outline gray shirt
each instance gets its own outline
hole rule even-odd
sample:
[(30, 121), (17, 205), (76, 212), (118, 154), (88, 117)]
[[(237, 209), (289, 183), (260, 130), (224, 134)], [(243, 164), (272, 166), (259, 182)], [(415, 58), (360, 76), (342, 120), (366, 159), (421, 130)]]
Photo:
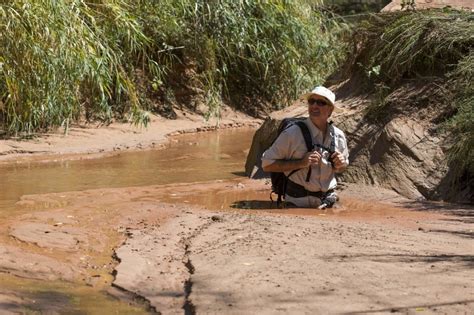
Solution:
[[(265, 151), (262, 156), (262, 166), (264, 167), (273, 163), (277, 160), (290, 160), (301, 159), (308, 152), (301, 130), (297, 125), (293, 125), (282, 132), (270, 148)], [(310, 181), (306, 183), (306, 177), (308, 172), (308, 168), (301, 169), (291, 175), (290, 179), (294, 182), (305, 187), (309, 191), (325, 191), (336, 188), (337, 183), (334, 170), (328, 159), (330, 154), (324, 150), (322, 156), (321, 162), (317, 165), (311, 166), (312, 170)], [(331, 138), (329, 128), (325, 138), (322, 132), (307, 118), (305, 122), (311, 133), (314, 144), (319, 144), (329, 148), (331, 144)], [(345, 134), (341, 130), (334, 126), (335, 140), (335, 150), (343, 154), (347, 166), (349, 163), (348, 158), (349, 156)], [(287, 175), (292, 172), (284, 172)]]

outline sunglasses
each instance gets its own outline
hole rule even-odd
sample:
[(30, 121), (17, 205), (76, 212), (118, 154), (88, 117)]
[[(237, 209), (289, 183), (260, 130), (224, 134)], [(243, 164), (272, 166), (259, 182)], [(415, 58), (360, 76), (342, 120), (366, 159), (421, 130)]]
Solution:
[(308, 101), (307, 101), (309, 105), (317, 105), (321, 107), (329, 105), (326, 101), (319, 99), (308, 99)]

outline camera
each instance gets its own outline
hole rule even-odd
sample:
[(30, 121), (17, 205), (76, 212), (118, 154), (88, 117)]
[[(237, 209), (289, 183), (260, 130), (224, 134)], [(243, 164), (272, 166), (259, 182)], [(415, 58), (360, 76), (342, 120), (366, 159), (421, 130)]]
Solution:
[(326, 147), (319, 144), (315, 144), (314, 146), (313, 144), (313, 150), (317, 150), (319, 152), (324, 156), (325, 152), (327, 155), (327, 159), (333, 168), (334, 166), (333, 158), (332, 156), (335, 152)]

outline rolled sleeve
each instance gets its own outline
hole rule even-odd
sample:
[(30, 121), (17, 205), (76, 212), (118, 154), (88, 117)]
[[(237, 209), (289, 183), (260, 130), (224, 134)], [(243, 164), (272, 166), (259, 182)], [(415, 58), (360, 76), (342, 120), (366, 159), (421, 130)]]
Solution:
[(274, 142), (263, 154), (261, 159), (262, 161), (262, 166), (265, 167), (272, 164), (277, 160), (289, 159), (293, 150), (291, 149), (290, 137), (286, 129), (278, 137)]
[(272, 164), (276, 161), (275, 159), (271, 159), (266, 156), (270, 155), (272, 154), (268, 154), (268, 151), (270, 150), (268, 150), (264, 152), (262, 156), (262, 167), (264, 167), (264, 168)]

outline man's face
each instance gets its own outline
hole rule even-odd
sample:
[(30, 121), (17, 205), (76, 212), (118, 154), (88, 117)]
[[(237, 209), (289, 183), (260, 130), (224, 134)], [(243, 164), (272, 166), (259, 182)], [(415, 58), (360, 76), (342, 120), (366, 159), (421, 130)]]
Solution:
[(333, 107), (324, 97), (316, 95), (313, 95), (308, 98), (308, 111), (310, 118), (319, 120), (320, 121), (327, 121), (329, 118), (333, 110)]

